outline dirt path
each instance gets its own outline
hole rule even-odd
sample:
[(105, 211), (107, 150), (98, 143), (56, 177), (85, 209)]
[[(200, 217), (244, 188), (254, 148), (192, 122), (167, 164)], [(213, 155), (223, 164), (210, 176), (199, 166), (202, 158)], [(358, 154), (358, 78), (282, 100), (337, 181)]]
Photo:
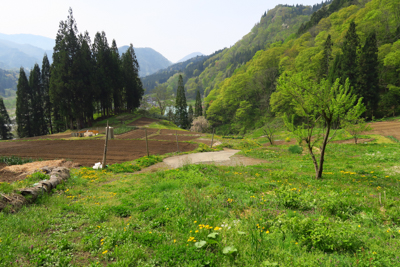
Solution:
[(222, 150), (224, 151), (212, 152), (207, 152), (176, 156), (164, 159), (163, 163), (172, 168), (177, 168), (181, 167), (186, 164), (194, 164), (199, 163), (208, 164), (212, 164), (228, 166), (245, 165), (254, 165), (266, 162), (265, 160), (262, 160), (245, 157), (240, 155), (234, 155), (241, 150), (227, 149)]

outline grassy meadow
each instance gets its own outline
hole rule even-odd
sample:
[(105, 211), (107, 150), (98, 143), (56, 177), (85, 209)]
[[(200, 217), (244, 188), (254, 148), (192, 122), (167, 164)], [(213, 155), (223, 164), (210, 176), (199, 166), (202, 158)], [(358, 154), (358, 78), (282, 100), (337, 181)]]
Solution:
[[(242, 148), (241, 155), (266, 160), (262, 165), (229, 167), (212, 165), (186, 165), (181, 168), (149, 173), (136, 174), (109, 170), (94, 170), (87, 168), (72, 170), (71, 178), (50, 195), (41, 197), (35, 204), (24, 207), (16, 213), (0, 212), (0, 266), (400, 266), (400, 190), (399, 143), (345, 144), (328, 144), (323, 179), (315, 180), (313, 166), (309, 156), (300, 147), (288, 145), (265, 147), (258, 142), (242, 140), (230, 140), (230, 146)], [(141, 158), (141, 165), (147, 166), (160, 160)]]

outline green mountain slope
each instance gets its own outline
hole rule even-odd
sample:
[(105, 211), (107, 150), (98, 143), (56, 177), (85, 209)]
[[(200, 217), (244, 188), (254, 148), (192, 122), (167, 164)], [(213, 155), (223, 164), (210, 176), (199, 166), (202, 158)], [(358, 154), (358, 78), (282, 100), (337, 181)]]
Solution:
[(284, 40), (295, 33), (302, 23), (306, 22), (309, 18), (312, 12), (312, 8), (308, 6), (294, 6), (278, 5), (267, 13), (263, 15), (259, 23), (254, 26), (252, 30), (233, 46), (214, 56), (207, 60), (204, 64), (205, 70), (197, 77), (188, 80), (185, 86), (189, 95), (192, 95), (198, 89), (207, 96), (211, 91), (218, 88), (218, 84), (233, 74), (238, 69), (255, 55), (255, 53), (261, 49), (265, 49), (268, 45), (275, 42)]
[[(326, 18), (322, 18), (317, 25), (312, 27), (298, 38), (294, 35), (286, 36), (283, 43), (275, 38), (276, 43), (268, 44), (265, 49), (257, 52), (249, 62), (236, 69), (233, 75), (229, 78), (219, 81), (218, 76), (204, 88), (208, 95), (206, 100), (210, 105), (207, 114), (214, 126), (228, 124), (238, 131), (244, 131), (262, 124), (264, 118), (271, 112), (269, 107), (271, 94), (274, 92), (277, 78), (286, 71), (303, 72), (311, 78), (317, 79), (317, 74), (322, 58), (323, 46), (328, 35), (331, 35), (333, 43), (333, 57), (342, 53), (342, 42), (352, 20), (357, 24), (357, 33), (360, 38), (360, 44), (364, 45), (367, 35), (373, 31), (377, 33), (380, 85), (381, 91), (380, 116), (390, 116), (393, 109), (388, 107), (389, 103), (382, 103), (386, 94), (391, 93), (395, 98), (400, 99), (400, 45), (400, 2), (396, 0), (374, 0), (361, 2), (357, 5), (351, 5), (343, 8)], [(393, 103), (394, 97), (390, 97), (390, 107), (395, 106), (398, 112), (399, 101)], [(279, 96), (275, 96), (275, 101), (279, 101)], [(199, 76), (204, 77), (206, 72)], [(334, 65), (332, 59), (330, 66)]]
[(183, 62), (176, 63), (164, 69), (158, 71), (150, 75), (141, 78), (143, 86), (146, 90), (146, 94), (151, 94), (153, 89), (159, 84), (167, 83), (169, 87), (171, 87), (174, 92), (176, 92), (177, 78), (181, 73), (184, 78), (184, 82), (191, 78), (199, 75), (204, 69), (204, 62), (211, 57), (223, 51), (224, 50), (220, 50), (208, 56), (200, 56), (194, 57)]
[[(240, 40), (231, 47), (220, 50), (209, 56), (201, 65), (191, 66), (191, 70), (183, 69), (180, 71), (184, 78), (186, 93), (188, 98), (194, 98), (198, 89), (201, 94), (207, 96), (215, 89), (218, 90), (219, 84), (232, 75), (252, 58), (256, 52), (269, 46), (269, 45), (278, 41), (283, 41), (290, 36), (294, 37), (300, 26), (309, 20), (312, 13), (323, 6), (319, 4), (312, 7), (300, 5), (295, 6), (279, 5), (262, 16), (260, 22), (256, 23), (252, 30)], [(157, 82), (162, 83), (166, 82), (170, 87), (175, 85), (177, 74), (170, 72), (159, 78)]]

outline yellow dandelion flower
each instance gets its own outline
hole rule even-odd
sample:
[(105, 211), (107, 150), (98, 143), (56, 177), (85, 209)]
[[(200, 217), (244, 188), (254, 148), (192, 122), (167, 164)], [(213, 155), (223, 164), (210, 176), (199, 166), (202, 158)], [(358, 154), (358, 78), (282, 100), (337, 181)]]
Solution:
[(109, 251), (107, 250), (106, 250), (101, 253), (104, 254), (105, 254)]

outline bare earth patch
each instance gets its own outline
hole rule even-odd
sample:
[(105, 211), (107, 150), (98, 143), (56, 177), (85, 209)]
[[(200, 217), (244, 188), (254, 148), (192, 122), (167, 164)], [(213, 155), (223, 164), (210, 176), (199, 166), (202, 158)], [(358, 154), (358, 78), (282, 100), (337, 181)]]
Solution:
[(400, 140), (400, 121), (386, 121), (384, 122), (379, 122), (369, 123), (369, 125), (374, 130), (364, 133), (367, 134), (377, 134), (385, 136), (392, 136), (399, 140)]
[(31, 174), (37, 170), (43, 167), (62, 167), (71, 168), (78, 167), (78, 164), (62, 159), (60, 160), (56, 160), (40, 161), (28, 163), (20, 165), (15, 165), (3, 167), (0, 171), (0, 182), (6, 182), (10, 183), (16, 181), (25, 179), (27, 175)]

